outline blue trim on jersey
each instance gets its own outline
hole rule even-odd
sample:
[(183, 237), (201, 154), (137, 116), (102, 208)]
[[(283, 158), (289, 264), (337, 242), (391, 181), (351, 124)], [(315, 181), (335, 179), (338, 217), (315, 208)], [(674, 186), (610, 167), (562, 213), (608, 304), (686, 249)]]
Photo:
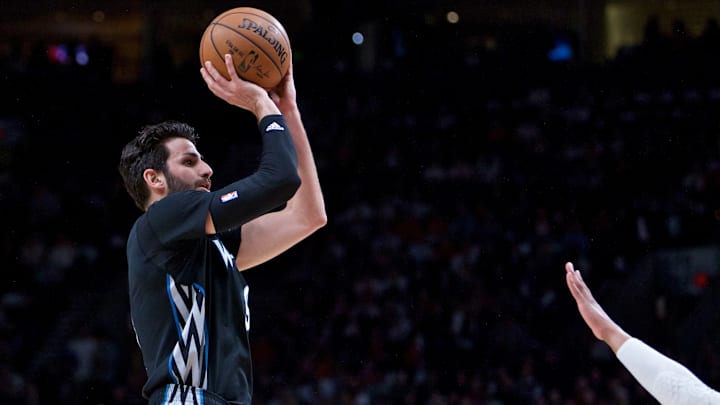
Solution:
[(173, 300), (171, 287), (172, 283), (172, 277), (168, 274), (166, 277), (166, 287), (170, 305), (172, 310), (178, 337), (182, 337), (182, 328), (179, 321), (177, 313), (177, 309), (175, 305)]
[(165, 386), (162, 400), (162, 404), (165, 405), (172, 403), (177, 403), (178, 399), (183, 404), (187, 404), (189, 399), (192, 404), (196, 403), (200, 405), (205, 405), (205, 398), (204, 396), (205, 390), (197, 387), (184, 386), (177, 384), (167, 384)]
[(173, 372), (173, 358), (172, 353), (168, 358), (168, 373), (173, 382), (173, 383), (178, 384), (180, 383)]
[[(207, 316), (203, 318), (204, 326), (205, 342), (210, 342), (210, 334), (207, 322)], [(205, 370), (209, 370), (209, 361), (208, 363), (209, 355), (209, 344), (205, 344), (205, 357), (204, 361), (205, 365)], [(207, 296), (205, 293), (205, 289), (200, 285), (196, 283), (192, 283), (202, 294), (205, 300)], [(207, 373), (205, 385), (210, 387), (209, 380), (210, 378), (209, 373)]]
[(200, 285), (196, 283), (193, 283), (194, 286), (201, 292), (203, 296), (206, 296), (204, 288)]
[[(170, 305), (173, 315), (174, 321), (177, 331), (179, 337), (183, 336), (182, 335), (182, 329), (178, 317), (177, 313), (177, 309), (172, 298), (172, 292), (171, 288), (172, 284), (172, 277), (168, 274), (166, 277), (166, 288), (169, 300)], [(176, 377), (173, 371), (173, 355), (172, 352), (168, 358), (168, 373), (174, 384), (179, 384), (180, 382)]]

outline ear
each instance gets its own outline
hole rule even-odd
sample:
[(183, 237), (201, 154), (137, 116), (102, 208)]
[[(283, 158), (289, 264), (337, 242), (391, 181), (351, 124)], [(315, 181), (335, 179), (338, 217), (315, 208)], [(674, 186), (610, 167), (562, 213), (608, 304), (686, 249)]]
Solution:
[(145, 182), (152, 193), (153, 191), (158, 192), (163, 192), (165, 188), (165, 182), (164, 175), (160, 172), (153, 169), (146, 169), (143, 173), (143, 177)]

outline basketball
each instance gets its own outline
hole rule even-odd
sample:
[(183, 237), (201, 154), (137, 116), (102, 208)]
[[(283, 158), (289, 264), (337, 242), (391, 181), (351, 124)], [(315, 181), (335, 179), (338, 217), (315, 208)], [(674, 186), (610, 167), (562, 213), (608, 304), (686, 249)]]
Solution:
[(291, 63), (292, 53), (287, 33), (279, 21), (270, 14), (260, 9), (249, 7), (239, 7), (225, 11), (213, 19), (205, 30), (200, 42), (199, 53), (201, 65), (208, 61), (228, 80), (229, 77), (224, 60), (224, 54), (230, 54), (239, 77), (246, 80), (253, 82), (266, 89), (274, 88), (281, 80), (287, 72)]

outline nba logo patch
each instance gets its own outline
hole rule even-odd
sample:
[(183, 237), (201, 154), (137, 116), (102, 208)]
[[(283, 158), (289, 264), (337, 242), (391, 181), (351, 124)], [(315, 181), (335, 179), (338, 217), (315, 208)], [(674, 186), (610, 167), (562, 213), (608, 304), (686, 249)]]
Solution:
[(237, 191), (233, 191), (220, 196), (221, 202), (225, 203), (227, 202), (235, 199), (238, 198), (238, 194)]

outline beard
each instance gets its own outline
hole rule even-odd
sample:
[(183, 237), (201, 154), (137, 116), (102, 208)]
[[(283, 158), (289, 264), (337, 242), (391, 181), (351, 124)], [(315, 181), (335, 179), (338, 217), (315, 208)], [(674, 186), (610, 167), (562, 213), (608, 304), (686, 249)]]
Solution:
[(167, 183), (168, 190), (168, 194), (195, 189), (196, 185), (189, 183), (184, 182), (170, 173), (166, 173), (165, 175)]

